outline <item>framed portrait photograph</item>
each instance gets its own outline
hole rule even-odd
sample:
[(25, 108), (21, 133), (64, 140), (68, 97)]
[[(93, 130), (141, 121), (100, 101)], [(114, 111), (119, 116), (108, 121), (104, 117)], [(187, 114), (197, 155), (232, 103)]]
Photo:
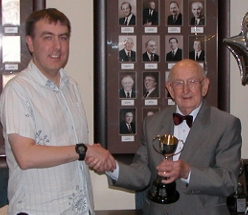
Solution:
[[(94, 15), (95, 19), (94, 26), (94, 62), (94, 75), (95, 79), (94, 86), (95, 119), (94, 124), (94, 141), (99, 142), (113, 154), (118, 155), (135, 153), (140, 145), (140, 139), (142, 131), (142, 124), (144, 117), (148, 117), (158, 111), (174, 103), (165, 86), (170, 69), (180, 60), (188, 58), (195, 60), (202, 66), (210, 81), (211, 87), (206, 97), (207, 101), (212, 105), (229, 112), (229, 53), (222, 41), (229, 35), (229, 14), (230, 4), (229, 0), (202, 0), (198, 1), (192, 0), (177, 0), (172, 2), (161, 0), (150, 1), (146, 0), (95, 0), (94, 5)], [(128, 129), (130, 123), (132, 128)]]

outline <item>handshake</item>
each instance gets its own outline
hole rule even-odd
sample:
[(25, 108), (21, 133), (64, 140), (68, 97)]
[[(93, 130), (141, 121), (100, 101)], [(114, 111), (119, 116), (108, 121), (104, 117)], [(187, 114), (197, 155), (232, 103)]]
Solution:
[(109, 151), (105, 149), (98, 143), (91, 145), (87, 145), (87, 151), (85, 159), (86, 164), (92, 169), (99, 173), (101, 173), (107, 171), (114, 171), (116, 168), (116, 162), (114, 158)]

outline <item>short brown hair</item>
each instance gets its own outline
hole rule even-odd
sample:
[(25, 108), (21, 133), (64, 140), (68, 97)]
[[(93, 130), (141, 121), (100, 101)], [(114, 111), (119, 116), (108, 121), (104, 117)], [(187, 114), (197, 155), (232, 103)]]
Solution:
[(55, 23), (55, 24), (59, 21), (60, 21), (62, 25), (66, 25), (68, 27), (69, 35), (71, 32), (71, 25), (69, 20), (65, 15), (65, 14), (54, 8), (46, 8), (48, 9), (44, 9), (36, 11), (30, 14), (27, 19), (25, 25), (26, 36), (31, 36), (32, 38), (34, 37), (34, 33), (35, 25), (39, 20), (43, 19), (47, 19), (49, 23)]

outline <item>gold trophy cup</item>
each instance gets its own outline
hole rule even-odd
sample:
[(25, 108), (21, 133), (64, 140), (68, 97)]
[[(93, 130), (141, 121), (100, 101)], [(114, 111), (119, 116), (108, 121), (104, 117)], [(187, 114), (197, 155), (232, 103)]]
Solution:
[[(164, 204), (169, 204), (175, 202), (179, 199), (180, 195), (176, 189), (176, 183), (175, 181), (169, 184), (164, 184), (160, 181), (165, 178), (162, 177), (157, 175), (157, 177), (154, 181), (149, 191), (148, 192), (148, 198), (153, 201), (157, 203)], [(179, 142), (183, 142), (184, 141), (178, 139), (172, 135), (168, 135), (166, 134), (162, 136), (158, 135), (153, 139), (154, 142), (157, 138), (159, 141), (159, 150), (156, 148), (154, 144), (153, 145), (155, 150), (159, 153), (163, 154), (166, 160), (167, 159), (175, 154)], [(177, 152), (177, 154), (179, 153), (181, 152)]]

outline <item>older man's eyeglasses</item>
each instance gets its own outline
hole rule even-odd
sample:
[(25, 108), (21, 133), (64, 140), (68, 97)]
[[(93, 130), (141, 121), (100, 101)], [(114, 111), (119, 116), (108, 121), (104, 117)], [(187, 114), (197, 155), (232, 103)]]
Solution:
[(193, 79), (188, 79), (187, 81), (179, 80), (177, 80), (171, 83), (172, 87), (175, 89), (181, 89), (185, 86), (183, 85), (187, 85), (190, 89), (193, 89), (197, 87), (202, 83), (204, 79), (201, 80), (201, 81)]

